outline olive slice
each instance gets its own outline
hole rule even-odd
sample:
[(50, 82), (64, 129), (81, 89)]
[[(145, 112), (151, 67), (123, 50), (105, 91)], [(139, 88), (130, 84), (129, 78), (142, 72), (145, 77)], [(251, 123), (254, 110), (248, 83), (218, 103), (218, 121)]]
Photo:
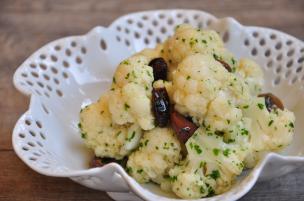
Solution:
[(97, 167), (101, 167), (105, 165), (102, 161), (102, 159), (98, 157), (95, 156), (92, 160), (90, 164), (90, 167), (94, 168)]
[(232, 72), (232, 69), (229, 64), (222, 60), (216, 55), (214, 54), (213, 56), (215, 60), (221, 63), (224, 68), (227, 68), (225, 69), (229, 72)]
[(160, 80), (167, 80), (167, 73), (168, 67), (166, 61), (162, 58), (156, 58), (152, 60), (151, 60), (148, 65), (152, 67), (153, 69), (154, 82), (155, 81)]
[(193, 134), (197, 129), (198, 127), (193, 123), (176, 111), (173, 111), (171, 114), (170, 121), (171, 119), (171, 125), (177, 136), (177, 137), (182, 144), (185, 144), (187, 141)]
[(152, 109), (154, 114), (156, 126), (163, 127), (167, 126), (168, 123), (170, 118), (170, 102), (168, 94), (166, 90), (166, 88), (153, 88), (152, 93)]
[(127, 162), (127, 158), (126, 157), (121, 160), (117, 160), (113, 158), (106, 158), (108, 157), (102, 158), (95, 156), (92, 160), (90, 164), (90, 167), (94, 168), (95, 167), (101, 167), (109, 163), (113, 163), (112, 162), (120, 164), (123, 167), (125, 167)]
[(265, 104), (268, 111), (271, 112), (272, 110), (273, 109), (278, 108), (282, 110), (284, 110), (284, 106), (281, 100), (276, 96), (271, 93), (265, 93), (263, 94), (259, 94), (258, 97), (264, 97), (265, 99)]

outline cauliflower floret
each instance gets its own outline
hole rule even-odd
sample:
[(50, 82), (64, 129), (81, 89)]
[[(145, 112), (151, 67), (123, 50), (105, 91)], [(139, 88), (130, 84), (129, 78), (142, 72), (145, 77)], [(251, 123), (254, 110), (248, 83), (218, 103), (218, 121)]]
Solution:
[(230, 73), (223, 67), (221, 63), (215, 60), (211, 55), (196, 54), (187, 57), (179, 64), (174, 74), (173, 81), (173, 99), (176, 104), (175, 107), (179, 112), (185, 115), (193, 117), (194, 121), (199, 124), (203, 122), (210, 102), (217, 97), (220, 91), (224, 91), (231, 99), (232, 102), (238, 106), (247, 102), (250, 98), (249, 90), (241, 78), (237, 77), (237, 75)]
[(137, 123), (142, 129), (147, 130), (154, 128), (154, 117), (151, 110), (151, 96), (153, 77), (153, 72), (152, 67), (148, 66), (147, 64), (149, 60), (147, 57), (140, 55), (135, 55), (126, 60), (121, 63), (115, 73), (109, 99), (109, 109), (112, 116), (112, 121), (117, 124), (122, 125), (128, 123)]
[(207, 55), (197, 54), (186, 58), (179, 64), (177, 69), (174, 74), (173, 80), (173, 84), (174, 90), (173, 99), (176, 103), (175, 108), (180, 112), (198, 119), (202, 119), (207, 111), (207, 107), (209, 102), (216, 97), (222, 86), (222, 82), (229, 76), (229, 72), (218, 62), (211, 56)]
[(81, 110), (79, 127), (80, 127), (85, 143), (88, 147), (94, 150), (96, 156), (101, 157), (109, 157), (113, 158), (120, 159), (129, 154), (132, 150), (136, 148), (142, 135), (142, 131), (139, 126), (135, 124), (131, 124), (123, 126), (116, 125), (112, 124), (111, 115), (108, 109), (109, 96), (105, 93), (97, 102), (90, 105)]
[(171, 169), (169, 173), (173, 192), (180, 197), (186, 199), (198, 199), (205, 196), (210, 195), (210, 196), (214, 194), (214, 190), (215, 182), (213, 179), (208, 177), (204, 175), (204, 167), (205, 163), (202, 162), (202, 163), (198, 165), (196, 164), (192, 164), (190, 160), (186, 160), (183, 165), (177, 166), (176, 166), (172, 169)]
[(122, 88), (124, 86), (129, 83), (135, 83), (140, 85), (147, 89), (147, 95), (151, 94), (151, 88), (153, 80), (154, 80), (153, 75), (153, 71), (152, 67), (148, 66), (149, 60), (149, 58), (145, 56), (141, 55), (134, 55), (123, 61), (120, 64), (117, 68), (114, 75), (112, 87), (118, 87)]
[(220, 91), (215, 99), (210, 103), (208, 112), (205, 119), (205, 123), (209, 125), (215, 130), (222, 131), (227, 129), (233, 124), (234, 124), (240, 120), (242, 116), (242, 111), (235, 106), (232, 101), (227, 96), (227, 94), (222, 91)]
[(189, 25), (181, 25), (176, 28), (175, 34), (166, 41), (163, 48), (162, 55), (170, 65), (171, 68), (175, 68), (184, 58), (190, 55), (197, 53), (201, 53), (208, 54), (212, 55), (216, 53), (215, 57), (216, 56), (224, 61), (228, 64), (233, 68), (236, 66), (236, 61), (231, 53), (226, 50), (222, 41), (219, 35), (215, 31), (211, 30), (206, 30), (196, 29)]
[(130, 175), (135, 178), (138, 182), (143, 183), (153, 181), (160, 184), (162, 180), (164, 180), (163, 176), (167, 175), (169, 169), (179, 162), (180, 158), (180, 152), (181, 148), (179, 142), (175, 136), (172, 129), (168, 128), (155, 128), (155, 129), (148, 131), (147, 130), (140, 141), (139, 149), (131, 154), (127, 163), (127, 169)]
[(295, 117), (294, 114), (285, 108), (284, 110), (278, 109), (272, 109), (271, 112), (268, 111), (265, 104), (265, 100), (262, 96), (257, 98), (254, 98), (248, 108), (244, 110), (244, 115), (252, 119), (252, 131), (251, 142), (252, 146), (255, 151), (278, 150), (285, 147), (291, 143), (293, 137)]
[[(218, 135), (217, 133), (211, 131), (206, 128), (200, 127), (187, 142), (186, 145), (188, 153), (187, 157), (180, 166), (176, 166), (168, 172), (172, 182), (172, 189), (179, 197), (191, 199), (200, 198), (214, 193), (218, 194), (227, 191), (231, 186), (236, 175), (238, 175), (242, 172), (243, 166), (242, 162), (249, 151), (248, 149), (244, 149), (248, 143), (248, 134), (239, 136), (239, 138), (235, 138), (233, 142), (230, 141), (226, 143), (223, 136)], [(246, 124), (241, 121), (235, 125), (235, 132), (240, 132)], [(241, 147), (238, 141), (239, 140), (245, 143)], [(239, 135), (236, 133), (230, 135), (230, 137)]]
[(238, 68), (235, 70), (243, 76), (245, 80), (248, 84), (250, 89), (251, 94), (254, 96), (261, 92), (262, 87), (264, 83), (263, 74), (263, 72), (259, 65), (253, 61), (249, 59), (240, 59)]

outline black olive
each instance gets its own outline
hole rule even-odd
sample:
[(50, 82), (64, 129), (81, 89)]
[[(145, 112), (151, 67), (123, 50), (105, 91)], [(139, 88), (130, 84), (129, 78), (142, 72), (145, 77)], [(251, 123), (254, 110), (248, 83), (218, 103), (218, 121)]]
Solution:
[(155, 118), (155, 122), (156, 126), (163, 127), (164, 127), (168, 124), (170, 117), (170, 103), (168, 94), (166, 90), (166, 88), (153, 88), (152, 93), (152, 108)]
[(182, 144), (185, 144), (187, 141), (193, 134), (197, 129), (198, 127), (193, 123), (176, 111), (173, 111), (171, 114), (170, 118), (171, 120), (171, 125), (177, 136), (177, 137)]
[(280, 99), (271, 93), (266, 93), (262, 94), (259, 94), (258, 97), (264, 97), (265, 99), (265, 104), (268, 111), (271, 112), (272, 110), (273, 109), (278, 108), (282, 110), (284, 110), (284, 106)]
[(148, 65), (152, 67), (153, 69), (154, 81), (161, 80), (167, 80), (167, 73), (168, 67), (164, 59), (162, 58), (156, 58), (152, 60), (151, 60)]
[(91, 162), (90, 165), (90, 167), (94, 168), (95, 167), (103, 167), (101, 166), (105, 165), (102, 161), (102, 159), (98, 157), (94, 157)]
[(105, 157), (106, 158), (97, 157), (95, 156), (91, 162), (90, 166), (94, 168), (95, 167), (101, 167), (109, 163), (113, 163), (112, 162), (120, 164), (122, 167), (126, 167), (127, 159), (126, 157), (120, 160), (117, 160), (113, 158), (109, 158)]
[(232, 72), (232, 69), (229, 64), (224, 61), (218, 57), (218, 56), (214, 54), (213, 56), (215, 60), (221, 63), (224, 68), (227, 68), (225, 69), (229, 72)]

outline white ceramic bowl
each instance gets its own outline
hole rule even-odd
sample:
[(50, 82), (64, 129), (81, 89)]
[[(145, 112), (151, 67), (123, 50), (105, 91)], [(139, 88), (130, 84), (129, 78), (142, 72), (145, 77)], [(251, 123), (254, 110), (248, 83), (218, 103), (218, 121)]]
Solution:
[(68, 177), (77, 182), (90, 188), (106, 191), (116, 200), (175, 200), (179, 198), (162, 192), (154, 184), (140, 185), (133, 179), (118, 165), (113, 163), (100, 168), (88, 169), (89, 161), (93, 155), (83, 144), (77, 127), (80, 106), (96, 101), (101, 94), (109, 87), (113, 73), (117, 65), (121, 60), (146, 47), (154, 47), (157, 42), (163, 41), (172, 34), (175, 26), (182, 23), (189, 23), (197, 27), (204, 28), (208, 26), (218, 31), (224, 39), (227, 48), (238, 57), (248, 57), (253, 59), (263, 67), (266, 82), (265, 91), (270, 91), (281, 97), (288, 108), (295, 112), (296, 118), (295, 138), (292, 144), (280, 154), (272, 153), (267, 154), (258, 164), (255, 168), (242, 174), (229, 192), (213, 197), (200, 200), (236, 200), (249, 191), (259, 177), (265, 179), (285, 174), (304, 164), (304, 135), (300, 132), (304, 130), (304, 106), (303, 101), (304, 65), (304, 43), (291, 36), (275, 30), (258, 27), (248, 27), (240, 24), (232, 18), (218, 19), (208, 13), (192, 10), (156, 10), (130, 14), (122, 17), (113, 22), (109, 27), (96, 27), (85, 35), (67, 37), (49, 43), (38, 50), (25, 61), (16, 71), (14, 77), (14, 83), (17, 89), (31, 98), (29, 109), (20, 117), (13, 131), (13, 146), (16, 153), (29, 167), (44, 175), (60, 177)]

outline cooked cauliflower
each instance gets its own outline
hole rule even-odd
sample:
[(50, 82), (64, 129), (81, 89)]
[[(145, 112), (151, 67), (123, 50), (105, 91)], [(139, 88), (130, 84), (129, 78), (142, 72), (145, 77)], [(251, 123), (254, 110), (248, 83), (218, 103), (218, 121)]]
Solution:
[(252, 119), (252, 129), (251, 134), (252, 132), (251, 142), (252, 146), (255, 151), (278, 150), (285, 147), (291, 143), (293, 137), (295, 118), (294, 114), (286, 109), (283, 110), (279, 109), (274, 109), (269, 112), (266, 107), (265, 100), (262, 96), (258, 98), (254, 98), (248, 108), (244, 110), (244, 115)]
[(241, 119), (242, 115), (242, 111), (234, 105), (232, 100), (230, 100), (228, 95), (222, 91), (220, 91), (217, 96), (214, 100), (210, 101), (208, 111), (205, 119), (205, 123), (211, 126), (213, 129), (221, 131), (229, 129), (233, 124), (237, 123)]
[(112, 116), (112, 121), (117, 124), (122, 125), (128, 123), (137, 123), (142, 129), (147, 130), (154, 128), (154, 118), (151, 111), (151, 96), (153, 77), (153, 72), (152, 67), (147, 65), (149, 60), (147, 57), (140, 55), (136, 55), (124, 61), (119, 65), (115, 73), (112, 86), (109, 97), (109, 109)]
[(221, 91), (225, 93), (230, 97), (232, 104), (243, 105), (250, 97), (249, 90), (240, 77), (238, 77), (232, 73), (230, 73), (223, 67), (221, 63), (217, 61), (211, 55), (195, 54), (185, 58), (178, 66), (173, 77), (173, 89), (174, 87), (173, 99), (176, 104), (175, 108), (184, 115), (188, 115), (194, 118), (195, 122), (201, 124), (204, 119), (210, 103), (214, 99), (218, 96)]
[(230, 140), (234, 140), (225, 142), (224, 137), (215, 132), (211, 131), (209, 127), (204, 128), (202, 127), (197, 130), (191, 138), (187, 141), (186, 145), (188, 152), (186, 160), (179, 166), (175, 166), (169, 173), (172, 183), (172, 190), (179, 196), (188, 199), (195, 199), (216, 193), (217, 194), (227, 191), (231, 186), (236, 175), (239, 175), (242, 171), (244, 166), (242, 162), (250, 150), (244, 147), (248, 147), (249, 141), (249, 133), (241, 134), (245, 129), (247, 132), (247, 125), (246, 121), (240, 121), (239, 123), (233, 126), (232, 132), (227, 132)]
[(112, 122), (111, 115), (108, 109), (109, 97), (106, 93), (97, 102), (90, 105), (81, 110), (79, 127), (80, 127), (85, 144), (94, 151), (96, 156), (101, 157), (109, 157), (113, 158), (120, 159), (129, 154), (132, 150), (136, 148), (142, 135), (142, 131), (138, 125), (134, 124), (124, 125), (122, 126), (113, 124)]
[(130, 175), (135, 178), (138, 182), (143, 183), (147, 182), (152, 181), (159, 183), (164, 180), (164, 176), (167, 175), (170, 168), (174, 167), (175, 164), (178, 163), (181, 157), (180, 152), (181, 149), (180, 144), (171, 128), (156, 128), (145, 132), (140, 142), (139, 149), (132, 153), (129, 157), (127, 165), (127, 169)]
[(190, 55), (198, 53), (208, 54), (213, 55), (221, 59), (231, 66), (232, 68), (236, 68), (236, 60), (231, 53), (224, 48), (224, 45), (220, 37), (216, 32), (212, 30), (208, 30), (196, 29), (189, 25), (181, 25), (176, 28), (175, 34), (167, 40), (164, 44), (162, 54), (163, 56), (170, 65), (171, 69), (176, 67), (183, 59)]
[(249, 59), (240, 59), (238, 68), (235, 70), (239, 73), (245, 78), (245, 82), (247, 82), (249, 86), (251, 94), (254, 95), (256, 95), (261, 92), (264, 81), (263, 78), (263, 72), (259, 65), (257, 64), (253, 61)]

